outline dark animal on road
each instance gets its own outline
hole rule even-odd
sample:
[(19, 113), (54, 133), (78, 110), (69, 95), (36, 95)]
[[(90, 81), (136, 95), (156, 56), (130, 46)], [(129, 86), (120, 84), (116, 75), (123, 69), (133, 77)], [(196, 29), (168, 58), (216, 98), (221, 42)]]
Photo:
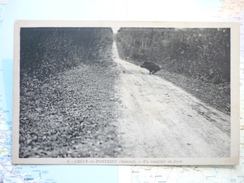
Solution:
[(140, 66), (143, 68), (145, 68), (149, 70), (150, 71), (149, 74), (153, 74), (160, 70), (161, 68), (156, 64), (152, 62), (145, 62)]

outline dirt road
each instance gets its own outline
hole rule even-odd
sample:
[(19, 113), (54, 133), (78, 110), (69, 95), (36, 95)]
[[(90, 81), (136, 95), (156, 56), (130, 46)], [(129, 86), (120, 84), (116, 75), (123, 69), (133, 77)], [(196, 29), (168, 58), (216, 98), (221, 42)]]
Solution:
[(204, 158), (213, 157), (226, 157), (230, 156), (230, 116), (208, 106), (186, 92), (156, 75), (149, 75), (147, 70), (128, 62), (124, 61), (119, 58), (116, 44), (114, 42), (113, 47), (113, 53), (114, 61), (117, 62), (121, 70), (120, 79), (116, 88), (122, 102), (120, 109), (122, 116), (119, 120), (118, 127), (119, 133), (118, 135), (121, 142), (123, 151), (120, 157), (145, 158), (189, 157), (187, 158), (200, 157)]

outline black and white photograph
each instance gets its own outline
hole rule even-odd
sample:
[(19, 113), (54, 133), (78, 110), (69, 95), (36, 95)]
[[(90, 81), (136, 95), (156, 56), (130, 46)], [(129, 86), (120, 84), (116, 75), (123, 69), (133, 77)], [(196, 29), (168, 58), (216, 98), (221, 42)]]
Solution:
[(73, 22), (17, 21), (15, 28), (15, 48), (13, 136), (13, 163), (20, 164), (111, 164), (132, 165), (209, 164), (236, 164), (238, 160), (239, 144), (239, 87), (239, 43), (238, 26), (233, 23), (152, 23), (148, 22), (134, 23), (116, 22), (92, 23)]

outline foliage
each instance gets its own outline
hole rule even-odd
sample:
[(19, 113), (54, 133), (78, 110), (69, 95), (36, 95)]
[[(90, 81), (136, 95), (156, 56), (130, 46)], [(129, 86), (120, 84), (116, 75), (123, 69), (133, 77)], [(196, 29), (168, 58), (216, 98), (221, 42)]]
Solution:
[[(25, 74), (34, 77), (38, 77), (38, 79), (43, 79), (47, 78), (51, 75), (61, 72), (76, 66), (81, 63), (90, 64), (95, 64), (100, 62), (105, 57), (102, 53), (104, 48), (106, 44), (112, 44), (112, 30), (109, 28), (22, 28), (21, 31), (20, 62), (21, 76), (22, 78)], [(104, 65), (109, 66), (105, 62)]]
[(136, 61), (137, 64), (142, 63), (145, 61), (153, 61), (169, 71), (185, 75), (186, 76), (199, 79), (206, 82), (219, 83), (230, 82), (230, 29), (226, 28), (193, 28), (189, 29), (163, 28), (159, 29), (151, 28), (121, 28), (117, 35), (117, 40), (121, 58), (128, 58), (126, 59)]
[(116, 157), (121, 150), (117, 137), (117, 128), (115, 123), (117, 115), (116, 110), (116, 104), (119, 100), (115, 95), (114, 86), (118, 75), (111, 54), (113, 33), (110, 29), (88, 28), (58, 29), (26, 29), (21, 31), (21, 62), (20, 97), (19, 158), (38, 157), (48, 157), (59, 158), (70, 157), (74, 158), (91, 157)]

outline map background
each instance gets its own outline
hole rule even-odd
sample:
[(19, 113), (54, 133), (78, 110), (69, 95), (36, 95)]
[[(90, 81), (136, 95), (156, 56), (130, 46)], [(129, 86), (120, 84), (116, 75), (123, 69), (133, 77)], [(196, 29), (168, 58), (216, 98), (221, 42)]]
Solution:
[[(85, 0), (81, 1), (71, 0), (69, 1), (59, 0), (0, 0), (0, 182), (34, 182), (56, 183), (61, 182), (100, 182), (113, 183), (117, 182), (122, 183), (129, 182), (133, 183), (170, 182), (244, 182), (244, 131), (244, 125), (244, 88), (244, 61), (243, 42), (244, 0), (186, 0), (182, 1), (178, 0), (153, 0), (149, 1), (135, 0)], [(83, 166), (79, 165), (71, 166), (58, 166), (54, 165), (44, 166), (15, 166), (11, 165), (11, 156), (12, 90), (13, 50), (14, 35), (13, 31), (14, 23), (16, 19), (39, 20), (116, 20), (153, 21), (233, 21), (241, 23), (241, 66), (240, 64), (241, 76), (240, 80), (241, 88), (241, 147), (240, 145), (241, 155), (240, 164), (237, 166), (207, 166), (203, 167), (191, 166), (178, 167), (170, 166), (145, 167), (139, 166)]]

